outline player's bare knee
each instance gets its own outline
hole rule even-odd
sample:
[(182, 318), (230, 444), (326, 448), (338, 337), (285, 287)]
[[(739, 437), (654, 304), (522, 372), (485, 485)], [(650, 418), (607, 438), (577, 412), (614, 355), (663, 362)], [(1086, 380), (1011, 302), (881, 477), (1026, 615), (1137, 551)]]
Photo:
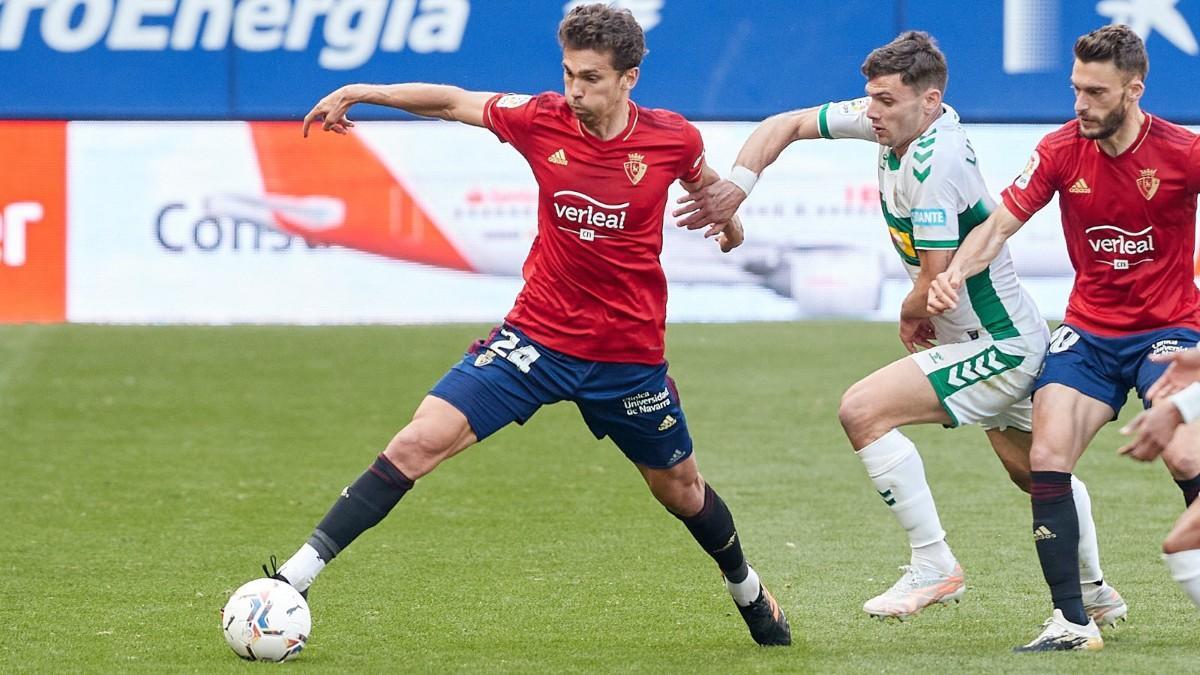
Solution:
[(1031, 475), (1027, 468), (1008, 465), (1005, 466), (1010, 479), (1019, 489), (1026, 493), (1031, 493)]
[(1163, 553), (1170, 554), (1196, 549), (1200, 549), (1200, 529), (1193, 527), (1188, 527), (1176, 526), (1168, 535), (1164, 541), (1162, 547)]
[(430, 428), (426, 425), (413, 422), (408, 425), (395, 435), (384, 451), (385, 456), (408, 477), (414, 480), (430, 472), (453, 451), (454, 439), (448, 434)]
[(1001, 461), (1010, 479), (1018, 488), (1027, 493), (1031, 493), (1031, 473), (1028, 465), (1014, 461), (1010, 458), (1002, 458)]
[[(860, 382), (849, 389), (843, 394), (838, 412), (839, 420), (848, 437), (858, 447), (873, 440), (872, 435), (873, 427), (878, 424), (879, 416), (869, 392), (862, 387)], [(880, 434), (874, 434), (877, 439)]]
[(1041, 443), (1035, 441), (1030, 450), (1030, 471), (1050, 471), (1069, 472), (1073, 471), (1073, 463), (1069, 452), (1056, 449), (1053, 445)]
[(1200, 425), (1194, 424), (1187, 424), (1177, 427), (1170, 441), (1166, 446), (1162, 454), (1163, 461), (1174, 478), (1181, 480), (1191, 479), (1200, 473)]
[(676, 515), (683, 517), (693, 516), (703, 508), (704, 496), (704, 481), (697, 472), (688, 472), (675, 475), (668, 473), (659, 476), (649, 482), (650, 489), (656, 498), (663, 506)]

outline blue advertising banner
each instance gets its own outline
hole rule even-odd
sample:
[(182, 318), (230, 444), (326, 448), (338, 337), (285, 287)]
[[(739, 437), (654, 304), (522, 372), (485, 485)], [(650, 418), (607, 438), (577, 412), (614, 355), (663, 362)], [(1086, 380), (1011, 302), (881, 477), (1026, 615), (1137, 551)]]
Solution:
[(945, 96), (968, 121), (1064, 122), (1072, 117), (1073, 96), (1069, 79), (1073, 58), (1072, 47), (1077, 37), (1109, 23), (1126, 23), (1144, 38), (1150, 62), (1143, 108), (1180, 123), (1200, 122), (1200, 97), (1194, 92), (1200, 77), (1200, 49), (1196, 36), (1200, 30), (1200, 0), (1007, 0), (971, 3), (969, 12), (954, 8), (959, 2), (906, 2), (905, 28), (918, 28), (935, 34), (950, 63), (950, 84)]
[[(8, 118), (101, 119), (298, 119), (318, 97), (345, 82), (433, 81), (484, 90), (535, 92), (560, 87), (556, 25), (575, 0), (0, 0), (0, 116)], [(951, 61), (950, 101), (968, 121), (1061, 121), (1071, 115), (1068, 81), (1074, 37), (1107, 23), (1128, 23), (1146, 39), (1152, 64), (1146, 108), (1182, 122), (1200, 121), (1200, 98), (1191, 92), (1200, 64), (1200, 0), (1008, 0), (965, 4), (951, 0), (847, 0), (837, 3), (788, 0), (761, 0), (751, 3), (722, 0), (617, 0), (614, 4), (630, 9), (645, 29), (650, 50), (635, 97), (644, 105), (671, 108), (695, 119), (757, 119), (785, 109), (856, 96), (863, 90), (858, 67), (866, 53), (908, 28), (928, 30), (938, 38)], [(361, 118), (395, 118), (391, 110), (356, 110)]]

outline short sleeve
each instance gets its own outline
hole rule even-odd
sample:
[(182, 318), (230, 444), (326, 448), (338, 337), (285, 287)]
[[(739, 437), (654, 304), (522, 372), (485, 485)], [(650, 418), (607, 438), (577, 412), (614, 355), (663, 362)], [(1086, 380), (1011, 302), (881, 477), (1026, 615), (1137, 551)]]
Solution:
[(1027, 221), (1050, 201), (1057, 189), (1058, 183), (1055, 166), (1055, 157), (1045, 137), (1030, 158), (1022, 172), (1002, 194), (1003, 203), (1013, 215), (1023, 222)]
[(1187, 173), (1187, 183), (1188, 191), (1193, 194), (1200, 193), (1200, 135), (1193, 142), (1188, 156)]
[(939, 156), (934, 152), (928, 165), (920, 171), (913, 167), (913, 180), (917, 182), (910, 206), (910, 218), (913, 229), (914, 248), (927, 250), (940, 249), (953, 249), (959, 247), (958, 213), (965, 209), (965, 200), (954, 179), (958, 168), (953, 165), (954, 155), (947, 156), (939, 163)]
[(873, 131), (871, 122), (867, 117), (867, 109), (870, 102), (869, 96), (858, 99), (827, 103), (818, 110), (818, 129), (821, 137), (829, 139), (851, 138), (877, 142), (877, 137)]
[(495, 134), (501, 142), (512, 144), (519, 152), (522, 148), (524, 140), (528, 137), (527, 131), (531, 125), (538, 109), (539, 97), (522, 94), (509, 94), (496, 94), (485, 103), (483, 119), (485, 126)]
[(678, 179), (686, 183), (696, 183), (701, 179), (705, 162), (705, 150), (702, 137), (698, 129), (690, 123), (685, 123), (684, 128), (684, 143), (682, 160), (677, 172)]

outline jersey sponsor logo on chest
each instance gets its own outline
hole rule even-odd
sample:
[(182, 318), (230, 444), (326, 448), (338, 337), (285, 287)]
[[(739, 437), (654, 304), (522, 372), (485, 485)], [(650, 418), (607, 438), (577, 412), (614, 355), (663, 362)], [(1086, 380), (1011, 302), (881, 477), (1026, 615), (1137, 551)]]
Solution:
[(590, 241), (599, 238), (608, 238), (603, 234), (597, 234), (595, 230), (582, 228), (589, 227), (598, 230), (624, 230), (629, 202), (608, 204), (581, 192), (570, 190), (561, 190), (554, 193), (553, 207), (555, 216), (561, 221), (582, 227), (578, 229), (560, 226), (563, 230), (577, 233), (581, 239)]
[(1153, 235), (1153, 227), (1149, 226), (1139, 231), (1131, 232), (1112, 225), (1099, 225), (1085, 230), (1089, 245), (1095, 254), (1112, 254), (1116, 256), (1142, 256), (1137, 259), (1118, 257), (1107, 259), (1103, 257), (1097, 258), (1098, 262), (1111, 266), (1116, 270), (1124, 270), (1154, 260), (1151, 256), (1156, 250)]

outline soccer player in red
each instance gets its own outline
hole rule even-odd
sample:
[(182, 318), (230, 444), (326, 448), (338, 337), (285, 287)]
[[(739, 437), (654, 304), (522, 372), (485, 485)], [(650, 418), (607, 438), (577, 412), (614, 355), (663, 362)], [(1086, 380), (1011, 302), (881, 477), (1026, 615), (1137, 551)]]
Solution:
[[(341, 87), (320, 101), (304, 119), (304, 132), (318, 119), (325, 130), (343, 134), (354, 124), (345, 117), (353, 103), (373, 103), (486, 128), (526, 157), (539, 187), (538, 233), (523, 269), (525, 285), (503, 324), (478, 343), (435, 386), (373, 465), (345, 490), (299, 551), (271, 574), (305, 592), (321, 569), (362, 532), (380, 522), (419, 478), (445, 460), (513, 421), (524, 423), (543, 405), (567, 399), (575, 403), (596, 438), (610, 437), (639, 470), (655, 497), (680, 520), (717, 564), (754, 640), (763, 645), (790, 645), (790, 629), (783, 612), (745, 560), (730, 510), (698, 471), (684, 413), (663, 357), (667, 282), (659, 261), (667, 190), (676, 179), (692, 191), (719, 179), (706, 165), (700, 133), (678, 113), (641, 107), (630, 100), (645, 50), (643, 33), (629, 12), (594, 3), (572, 9), (559, 26), (565, 94), (503, 95), (428, 84)], [(735, 220), (708, 229), (726, 251), (741, 243), (741, 225)]]
[[(1103, 425), (1116, 417), (1132, 387), (1148, 407), (1148, 392), (1167, 366), (1149, 356), (1194, 347), (1200, 339), (1200, 294), (1193, 280), (1196, 196), (1200, 189), (1200, 137), (1139, 109), (1149, 62), (1141, 38), (1126, 26), (1107, 26), (1077, 39), (1072, 77), (1076, 119), (1043, 138), (1022, 174), (1003, 192), (1003, 205), (966, 238), (948, 269), (936, 278), (929, 293), (929, 310), (941, 312), (956, 305), (962, 280), (981, 270), (1000, 250), (1000, 246), (1057, 193), (1070, 258), (1076, 274), (1064, 322), (1053, 334), (1043, 372), (1034, 385), (1033, 443), (1031, 452), (1033, 531), (1038, 555), (1055, 606), (1040, 635), (1016, 651), (1049, 651), (1103, 648), (1100, 631), (1083, 611), (1076, 556), (1078, 528), (1071, 492), (1071, 472), (1084, 449)], [(1163, 453), (1164, 461), (1190, 504), (1200, 489), (1200, 462), (1193, 451)]]

